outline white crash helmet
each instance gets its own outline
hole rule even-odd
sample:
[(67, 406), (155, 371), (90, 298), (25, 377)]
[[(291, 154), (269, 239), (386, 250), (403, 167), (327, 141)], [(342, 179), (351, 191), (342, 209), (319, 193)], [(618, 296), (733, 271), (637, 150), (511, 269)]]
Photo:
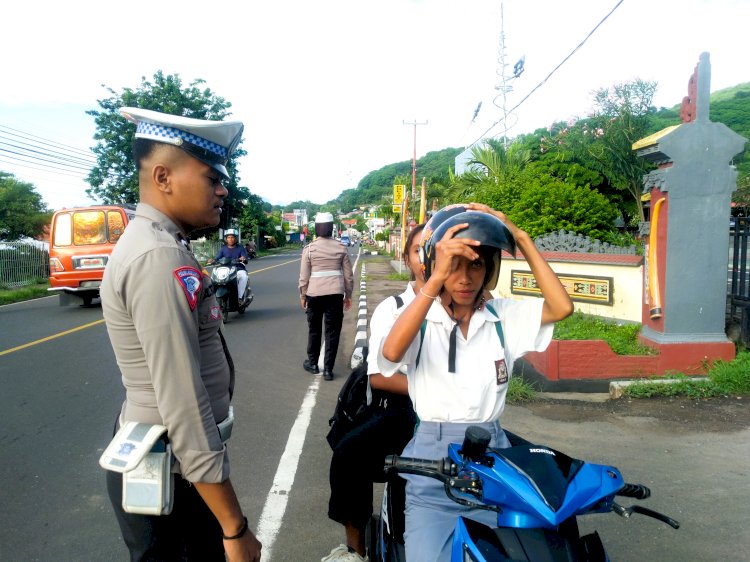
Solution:
[(234, 229), (226, 229), (224, 233), (224, 238), (225, 238), (231, 235), (235, 236), (235, 238), (239, 238), (238, 234), (238, 230)]

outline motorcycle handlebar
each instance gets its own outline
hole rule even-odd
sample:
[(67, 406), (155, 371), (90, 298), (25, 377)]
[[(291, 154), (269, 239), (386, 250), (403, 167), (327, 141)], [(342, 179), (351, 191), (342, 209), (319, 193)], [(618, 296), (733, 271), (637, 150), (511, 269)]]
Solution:
[(628, 497), (640, 500), (650, 498), (651, 492), (649, 488), (643, 485), (637, 484), (631, 484), (627, 483), (615, 494), (619, 496)]
[(388, 455), (385, 459), (385, 470), (395, 470), (399, 472), (416, 473), (441, 479), (445, 476), (451, 476), (454, 471), (452, 462), (448, 458), (437, 460), (402, 457), (395, 455)]

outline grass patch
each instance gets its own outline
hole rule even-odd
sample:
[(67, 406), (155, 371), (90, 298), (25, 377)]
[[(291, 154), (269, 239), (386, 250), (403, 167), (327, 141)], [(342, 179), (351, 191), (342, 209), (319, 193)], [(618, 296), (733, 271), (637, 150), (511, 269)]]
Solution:
[[(734, 360), (728, 362), (719, 360), (712, 365), (707, 374), (708, 380), (696, 380), (681, 373), (674, 373), (666, 376), (635, 382), (624, 389), (624, 395), (634, 398), (648, 398), (658, 396), (666, 397), (677, 396), (685, 396), (691, 398), (705, 398), (728, 395), (750, 394), (750, 351), (740, 351)], [(655, 381), (676, 381), (668, 383)]]
[(49, 292), (47, 291), (49, 284), (45, 282), (26, 286), (15, 289), (0, 289), (0, 305), (3, 305), (48, 296)]
[(407, 281), (411, 280), (410, 273), (404, 272), (400, 273), (396, 272), (393, 272), (388, 274), (387, 278), (388, 280), (401, 281)]
[(621, 325), (616, 322), (577, 312), (554, 326), (553, 338), (559, 340), (603, 340), (610, 346), (614, 353), (621, 355), (652, 355), (656, 353), (654, 349), (639, 343), (638, 338), (641, 326), (640, 324), (625, 324)]
[(511, 377), (508, 386), (506, 397), (506, 402), (515, 404), (532, 401), (536, 398), (536, 390), (532, 384), (526, 382), (522, 377)]

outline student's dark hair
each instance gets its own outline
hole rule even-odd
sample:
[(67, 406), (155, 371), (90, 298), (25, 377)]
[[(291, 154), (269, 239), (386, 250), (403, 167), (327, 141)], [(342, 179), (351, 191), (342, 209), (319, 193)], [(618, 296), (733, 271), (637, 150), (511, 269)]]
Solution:
[(483, 286), (488, 289), (492, 287), (487, 287), (488, 283), (494, 278), (495, 268), (500, 268), (500, 251), (494, 247), (488, 246), (479, 246), (478, 251), (482, 257), (486, 268), (485, 276), (483, 282)]
[[(413, 244), (414, 240), (417, 235), (421, 234), (424, 228), (426, 223), (421, 223), (413, 228), (409, 233), (406, 238), (405, 244), (403, 250), (403, 255), (402, 257), (405, 264), (409, 266), (410, 257), (409, 256), (409, 249)], [(412, 272), (410, 275), (410, 280), (414, 282), (415, 277)]]
[(315, 235), (319, 237), (324, 237), (328, 238), (332, 237), (333, 231), (333, 222), (327, 222), (325, 223), (315, 223)]

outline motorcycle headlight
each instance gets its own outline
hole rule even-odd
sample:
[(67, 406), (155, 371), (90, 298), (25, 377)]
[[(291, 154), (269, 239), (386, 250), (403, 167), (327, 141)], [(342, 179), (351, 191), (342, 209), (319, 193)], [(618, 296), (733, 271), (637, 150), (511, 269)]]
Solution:
[(222, 281), (226, 279), (229, 275), (230, 273), (230, 269), (226, 267), (220, 267), (215, 270), (215, 276), (217, 280)]

